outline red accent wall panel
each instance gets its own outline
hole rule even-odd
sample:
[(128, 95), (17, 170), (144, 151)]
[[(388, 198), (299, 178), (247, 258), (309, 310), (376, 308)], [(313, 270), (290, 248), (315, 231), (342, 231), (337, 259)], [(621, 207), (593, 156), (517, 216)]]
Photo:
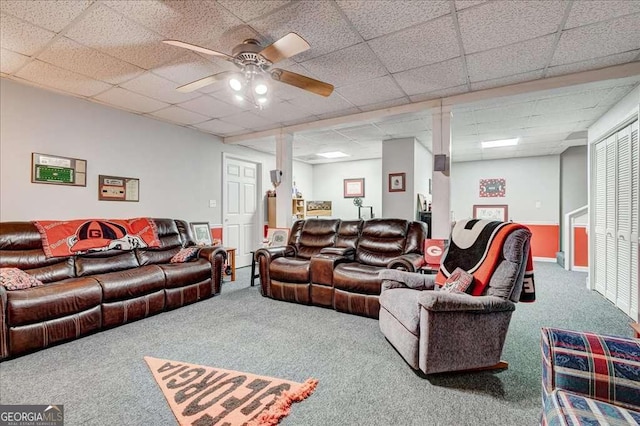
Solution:
[(577, 266), (588, 267), (588, 237), (586, 231), (586, 227), (574, 227), (574, 265)]
[(529, 228), (532, 233), (531, 245), (532, 255), (535, 257), (556, 258), (556, 254), (559, 249), (559, 225), (534, 225), (524, 224)]

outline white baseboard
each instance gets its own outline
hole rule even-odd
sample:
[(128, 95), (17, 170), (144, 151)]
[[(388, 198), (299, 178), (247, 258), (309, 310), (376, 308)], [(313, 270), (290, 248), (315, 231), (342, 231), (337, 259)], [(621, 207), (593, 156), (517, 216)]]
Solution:
[(580, 272), (588, 272), (589, 270), (589, 268), (588, 267), (578, 266), (574, 266), (570, 269), (573, 271)]
[(533, 259), (534, 261), (547, 262), (557, 263), (557, 259), (554, 257), (555, 258), (545, 257), (535, 257), (534, 255)]

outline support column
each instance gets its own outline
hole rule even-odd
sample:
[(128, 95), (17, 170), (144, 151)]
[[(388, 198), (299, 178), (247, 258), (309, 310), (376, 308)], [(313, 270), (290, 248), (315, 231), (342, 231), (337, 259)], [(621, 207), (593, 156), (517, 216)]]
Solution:
[(280, 132), (276, 137), (276, 168), (282, 172), (281, 183), (276, 188), (276, 226), (282, 228), (290, 228), (292, 224), (292, 195), (293, 165), (293, 135)]
[[(451, 228), (450, 178), (451, 156), (451, 106), (442, 107), (441, 105), (438, 109), (434, 110), (432, 117), (432, 149), (434, 157), (434, 169), (432, 179), (432, 238), (437, 239), (449, 239)], [(440, 164), (444, 170), (440, 171), (436, 170)]]

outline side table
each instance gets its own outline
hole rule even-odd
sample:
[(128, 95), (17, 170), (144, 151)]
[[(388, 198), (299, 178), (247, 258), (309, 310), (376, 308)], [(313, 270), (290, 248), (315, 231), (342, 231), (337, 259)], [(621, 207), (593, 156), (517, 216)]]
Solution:
[(224, 248), (227, 253), (227, 259), (231, 268), (231, 281), (235, 281), (236, 279), (236, 264), (235, 260), (236, 248), (228, 248), (226, 247)]

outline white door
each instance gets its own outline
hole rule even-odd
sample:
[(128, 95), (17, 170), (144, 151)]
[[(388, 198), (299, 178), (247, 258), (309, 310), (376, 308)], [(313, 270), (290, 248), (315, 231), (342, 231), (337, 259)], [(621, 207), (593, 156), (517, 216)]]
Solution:
[(593, 174), (595, 185), (594, 233), (595, 235), (594, 254), (593, 258), (595, 287), (596, 291), (604, 295), (606, 294), (606, 261), (606, 182), (606, 150), (607, 140), (597, 143), (595, 150), (595, 164), (593, 170)]
[(616, 285), (617, 283), (615, 304), (624, 312), (630, 315), (631, 288), (631, 245), (630, 241), (631, 233), (631, 153), (630, 126), (617, 133), (617, 174), (616, 179), (617, 183), (616, 228), (616, 256), (617, 262), (616, 266), (617, 274)]
[(631, 249), (631, 285), (630, 316), (636, 321), (640, 320), (638, 301), (640, 290), (640, 271), (638, 263), (639, 257), (639, 247), (640, 209), (640, 155), (639, 124), (637, 120), (631, 127), (631, 231), (630, 235)]
[(257, 203), (258, 189), (258, 167), (256, 163), (236, 159), (225, 156), (223, 160), (224, 177), (223, 186), (223, 242), (226, 247), (236, 248), (236, 267), (251, 265), (251, 252), (257, 248), (258, 213)]

